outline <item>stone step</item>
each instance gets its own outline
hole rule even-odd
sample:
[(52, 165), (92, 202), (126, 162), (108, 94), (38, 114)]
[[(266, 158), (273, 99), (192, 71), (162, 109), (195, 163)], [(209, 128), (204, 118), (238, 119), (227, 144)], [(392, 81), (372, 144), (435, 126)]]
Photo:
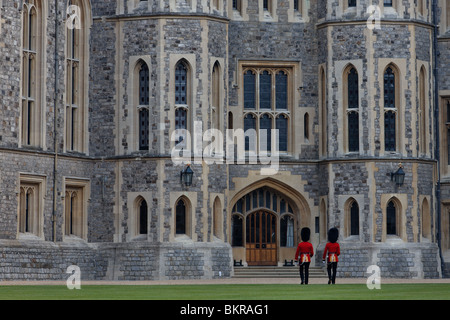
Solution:
[[(233, 278), (299, 278), (299, 271), (298, 267), (234, 267), (234, 274)], [(310, 267), (309, 272), (309, 278), (328, 278), (325, 270), (319, 267)]]

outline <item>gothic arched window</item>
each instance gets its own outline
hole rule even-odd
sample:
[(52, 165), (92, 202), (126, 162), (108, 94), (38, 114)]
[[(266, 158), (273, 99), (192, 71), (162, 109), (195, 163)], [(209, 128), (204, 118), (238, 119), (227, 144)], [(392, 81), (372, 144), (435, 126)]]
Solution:
[(347, 110), (348, 150), (350, 152), (355, 152), (359, 151), (359, 85), (358, 74), (355, 68), (352, 67), (348, 72), (347, 77)]
[(350, 208), (350, 235), (359, 235), (359, 207), (357, 202), (355, 201), (353, 201)]
[(177, 202), (176, 207), (176, 234), (186, 234), (186, 205), (183, 199), (181, 199)]
[[(278, 137), (278, 141), (274, 141), (274, 145), (282, 152), (289, 152), (290, 140), (288, 131), (292, 106), (292, 90), (293, 80), (292, 78), (293, 66), (280, 67), (276, 65), (272, 66), (256, 66), (252, 64), (244, 68), (242, 75), (243, 85), (244, 132), (248, 129), (254, 129), (258, 137), (259, 149), (262, 150), (272, 151), (272, 140)], [(273, 135), (271, 130), (277, 130), (277, 136)], [(246, 150), (249, 151), (249, 145), (246, 141)], [(249, 110), (252, 110), (252, 116), (249, 116)]]
[(139, 150), (148, 150), (149, 148), (150, 121), (149, 112), (149, 105), (150, 101), (149, 96), (149, 80), (150, 76), (149, 73), (149, 69), (146, 63), (143, 61), (139, 71), (139, 135)]
[(43, 51), (45, 47), (45, 34), (44, 30), (45, 12), (43, 4), (40, 0), (26, 0), (23, 5), (22, 32), (22, 89), (21, 130), (21, 144), (27, 146), (41, 146), (43, 132), (43, 127), (42, 110), (43, 106), (42, 101), (43, 94), (42, 90), (43, 80), (43, 72), (41, 65), (43, 58)]
[(142, 198), (139, 204), (139, 210), (138, 208), (139, 214), (139, 234), (147, 234), (148, 232), (148, 207), (147, 202), (143, 199)]
[(89, 11), (86, 7), (85, 1), (81, 0), (70, 0), (67, 14), (66, 33), (66, 100), (65, 123), (65, 149), (69, 151), (85, 152), (86, 147), (87, 117), (87, 107), (88, 101), (87, 97), (88, 85), (88, 58), (87, 54), (89, 25), (90, 17), (86, 16)]
[(385, 151), (396, 151), (396, 115), (397, 111), (396, 90), (396, 75), (393, 68), (389, 66), (386, 70), (384, 74), (384, 127)]
[(397, 233), (397, 216), (396, 218), (397, 212), (396, 207), (393, 201), (390, 201), (387, 206), (386, 215), (386, 224), (387, 222), (386, 229), (386, 234), (389, 235), (396, 235)]

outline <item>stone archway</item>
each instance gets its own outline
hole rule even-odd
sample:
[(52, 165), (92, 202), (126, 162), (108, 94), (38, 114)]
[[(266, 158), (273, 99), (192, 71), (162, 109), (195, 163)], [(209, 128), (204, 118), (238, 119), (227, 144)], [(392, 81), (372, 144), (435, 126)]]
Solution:
[[(304, 197), (295, 190), (283, 183), (269, 178), (255, 183), (238, 192), (232, 199), (231, 216), (231, 239), (235, 260), (244, 260), (249, 266), (264, 265), (276, 265), (283, 263), (285, 259), (290, 260), (294, 258), (295, 248), (299, 240), (299, 234), (302, 227), (310, 227), (311, 221), (310, 209)], [(238, 241), (234, 239), (243, 239)]]

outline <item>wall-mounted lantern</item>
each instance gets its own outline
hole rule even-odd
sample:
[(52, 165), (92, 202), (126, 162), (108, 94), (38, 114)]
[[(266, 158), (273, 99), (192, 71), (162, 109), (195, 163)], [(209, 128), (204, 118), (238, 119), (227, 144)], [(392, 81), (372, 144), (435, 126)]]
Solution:
[(194, 171), (192, 170), (190, 165), (188, 165), (181, 171), (180, 176), (180, 180), (182, 184), (188, 187), (192, 185)]
[(403, 185), (405, 177), (405, 173), (403, 170), (403, 165), (401, 164), (399, 164), (399, 167), (397, 171), (391, 173), (391, 181), (395, 181), (396, 185), (400, 186)]

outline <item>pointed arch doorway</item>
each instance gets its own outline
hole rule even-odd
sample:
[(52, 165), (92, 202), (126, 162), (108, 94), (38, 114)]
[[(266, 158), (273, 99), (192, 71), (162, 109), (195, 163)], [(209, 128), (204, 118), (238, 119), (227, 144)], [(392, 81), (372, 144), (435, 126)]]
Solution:
[(277, 265), (277, 218), (275, 214), (264, 210), (258, 210), (246, 216), (246, 259), (249, 266), (266, 266)]
[(271, 179), (264, 179), (243, 189), (232, 198), (230, 209), (231, 213), (230, 226), (230, 243), (233, 249), (233, 258), (236, 262), (240, 262), (247, 266), (271, 266), (282, 265), (286, 259), (290, 261), (294, 256), (299, 237), (299, 229), (303, 226), (310, 226), (310, 210), (304, 197), (294, 189), (278, 181)]

